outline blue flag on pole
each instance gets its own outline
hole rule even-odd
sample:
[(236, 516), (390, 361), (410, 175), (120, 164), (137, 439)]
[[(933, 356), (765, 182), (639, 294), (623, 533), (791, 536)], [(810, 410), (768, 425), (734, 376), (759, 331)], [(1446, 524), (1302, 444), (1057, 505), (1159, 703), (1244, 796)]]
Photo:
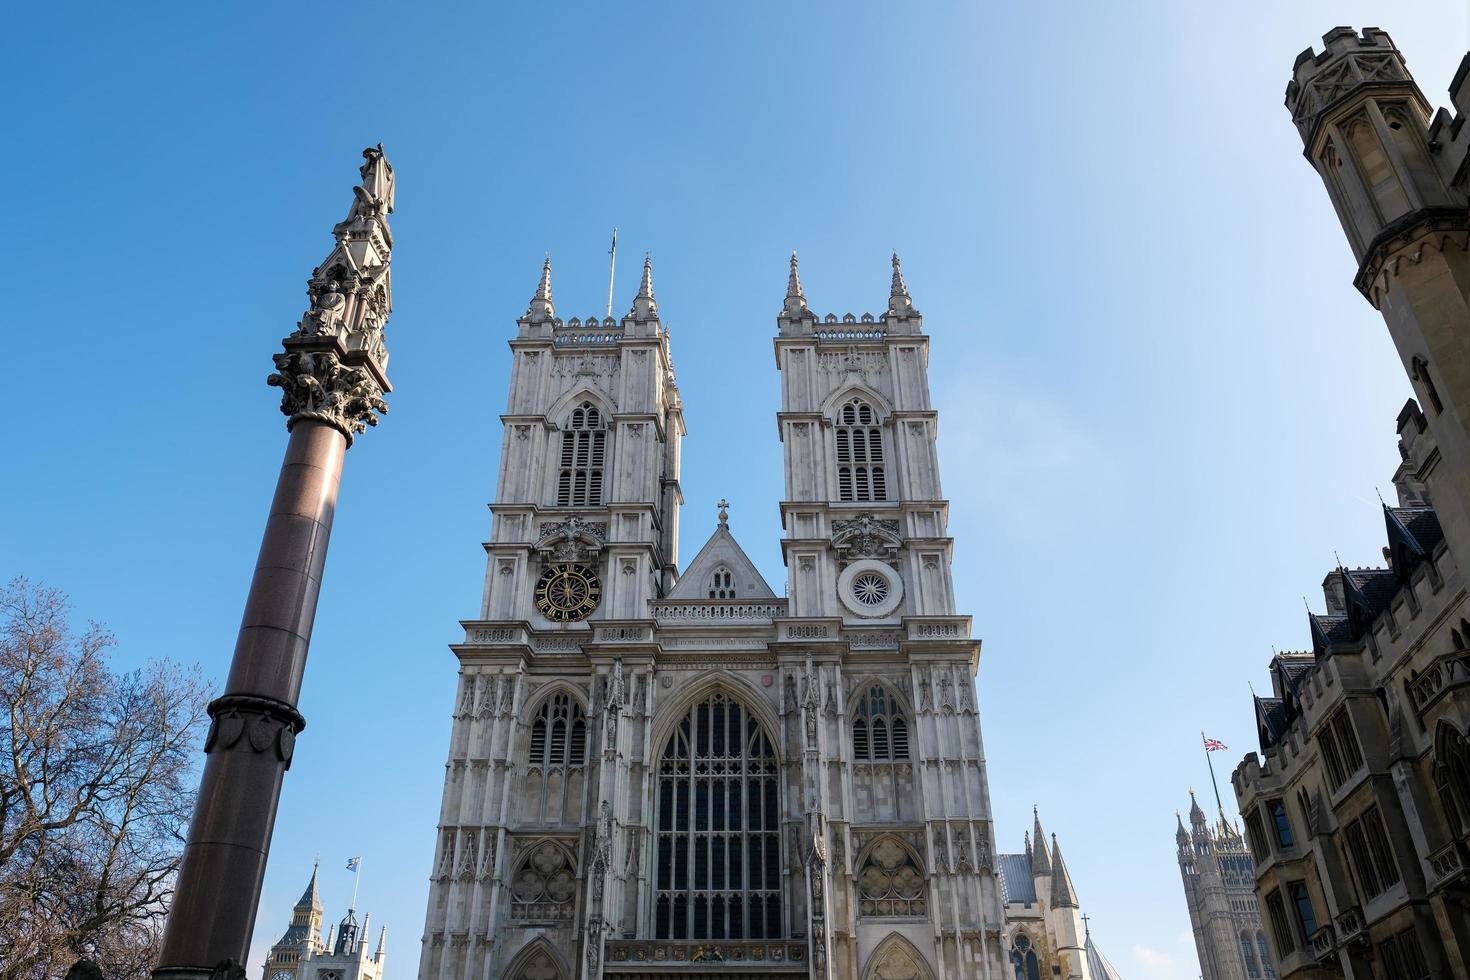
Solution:
[(361, 857), (353, 857), (348, 859), (346, 870), (353, 871), (357, 870), (361, 860)]

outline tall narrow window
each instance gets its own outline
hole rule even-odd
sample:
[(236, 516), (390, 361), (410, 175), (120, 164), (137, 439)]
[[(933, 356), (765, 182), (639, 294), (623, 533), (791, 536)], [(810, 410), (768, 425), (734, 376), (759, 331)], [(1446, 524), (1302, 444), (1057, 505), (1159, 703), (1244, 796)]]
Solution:
[(881, 685), (873, 685), (861, 696), (853, 723), (853, 745), (854, 759), (862, 761), (899, 761), (909, 759), (909, 739), (906, 719), (886, 688)]
[(1294, 844), (1294, 839), (1284, 801), (1280, 800), (1273, 800), (1268, 803), (1268, 808), (1273, 820), (1277, 844), (1282, 848), (1291, 848)]
[(838, 482), (838, 499), (844, 501), (879, 501), (887, 499), (882, 432), (876, 412), (863, 400), (855, 398), (842, 406), (839, 412), (835, 432)]
[(1303, 943), (1308, 944), (1318, 928), (1313, 907), (1306, 887), (1304, 882), (1298, 881), (1289, 885), (1289, 892), (1301, 932)]
[(1011, 953), (1011, 960), (1016, 980), (1040, 980), (1040, 964), (1036, 953), (1029, 938), (1023, 933), (1018, 933), (1014, 938)]
[(1259, 970), (1251, 936), (1246, 932), (1241, 932), (1239, 936), (1239, 943), (1248, 978), (1255, 980), (1261, 976)]
[(655, 935), (661, 939), (775, 939), (782, 935), (779, 779), (773, 744), (754, 716), (741, 704), (718, 692), (691, 707), (666, 740), (660, 759), (656, 807), (655, 904)]
[(580, 705), (567, 694), (559, 692), (545, 701), (532, 722), (528, 760), (528, 765), (544, 767), (585, 765), (587, 737), (585, 715)]
[(710, 599), (733, 599), (737, 597), (732, 572), (726, 567), (720, 566), (712, 573), (708, 592)]
[(1381, 814), (1375, 805), (1345, 827), (1347, 853), (1365, 899), (1374, 898), (1399, 881), (1400, 877), (1383, 825)]
[(1265, 977), (1274, 979), (1275, 975), (1265, 933), (1261, 931), (1257, 931), (1255, 936), (1260, 958), (1260, 961)]
[(1293, 934), (1289, 924), (1282, 895), (1279, 890), (1274, 890), (1266, 896), (1266, 906), (1277, 948), (1283, 958), (1297, 949)]
[(597, 408), (585, 400), (572, 411), (566, 427), (562, 432), (560, 467), (556, 503), (560, 506), (594, 506), (603, 503), (603, 479), (607, 435), (601, 414)]

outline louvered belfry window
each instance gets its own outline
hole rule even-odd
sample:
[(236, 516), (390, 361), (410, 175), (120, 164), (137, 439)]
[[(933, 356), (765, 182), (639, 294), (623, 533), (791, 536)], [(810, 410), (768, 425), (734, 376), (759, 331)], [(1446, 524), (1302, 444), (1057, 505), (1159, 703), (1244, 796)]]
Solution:
[(835, 429), (838, 481), (838, 499), (842, 501), (881, 501), (887, 498), (881, 425), (876, 412), (860, 399), (853, 399), (841, 407)]
[(547, 699), (537, 713), (531, 727), (528, 765), (546, 768), (584, 765), (586, 760), (587, 735), (585, 717), (581, 706), (566, 693), (558, 693)]
[(909, 759), (909, 736), (906, 718), (887, 690), (879, 684), (870, 687), (859, 702), (853, 725), (853, 759), (860, 761), (897, 761)]
[(666, 741), (659, 764), (655, 874), (655, 937), (663, 939), (779, 938), (782, 932), (780, 898), (781, 880), (778, 769), (772, 742), (752, 714), (737, 701), (717, 692), (689, 709)]
[(567, 426), (562, 432), (560, 467), (556, 503), (560, 506), (594, 506), (602, 503), (604, 471), (607, 435), (601, 414), (594, 404), (584, 401), (571, 413)]

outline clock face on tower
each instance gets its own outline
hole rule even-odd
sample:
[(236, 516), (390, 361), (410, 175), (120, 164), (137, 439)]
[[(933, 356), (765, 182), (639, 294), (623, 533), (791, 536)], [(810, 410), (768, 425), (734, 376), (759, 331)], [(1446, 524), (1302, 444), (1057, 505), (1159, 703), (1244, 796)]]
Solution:
[(278, 971), (271, 976), (271, 980), (295, 980), (295, 977), (293, 973), (286, 971)]
[(569, 622), (583, 620), (597, 608), (601, 597), (601, 584), (594, 568), (586, 565), (570, 563), (558, 563), (547, 568), (538, 580), (535, 591), (536, 606), (541, 615), (552, 622)]

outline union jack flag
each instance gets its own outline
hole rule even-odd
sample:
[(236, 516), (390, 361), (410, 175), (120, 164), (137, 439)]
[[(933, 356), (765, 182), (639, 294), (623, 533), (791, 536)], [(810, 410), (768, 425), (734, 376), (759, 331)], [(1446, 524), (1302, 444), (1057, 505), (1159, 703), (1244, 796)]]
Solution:
[(1207, 752), (1212, 751), (1220, 751), (1227, 750), (1225, 743), (1215, 739), (1204, 737), (1204, 747)]

